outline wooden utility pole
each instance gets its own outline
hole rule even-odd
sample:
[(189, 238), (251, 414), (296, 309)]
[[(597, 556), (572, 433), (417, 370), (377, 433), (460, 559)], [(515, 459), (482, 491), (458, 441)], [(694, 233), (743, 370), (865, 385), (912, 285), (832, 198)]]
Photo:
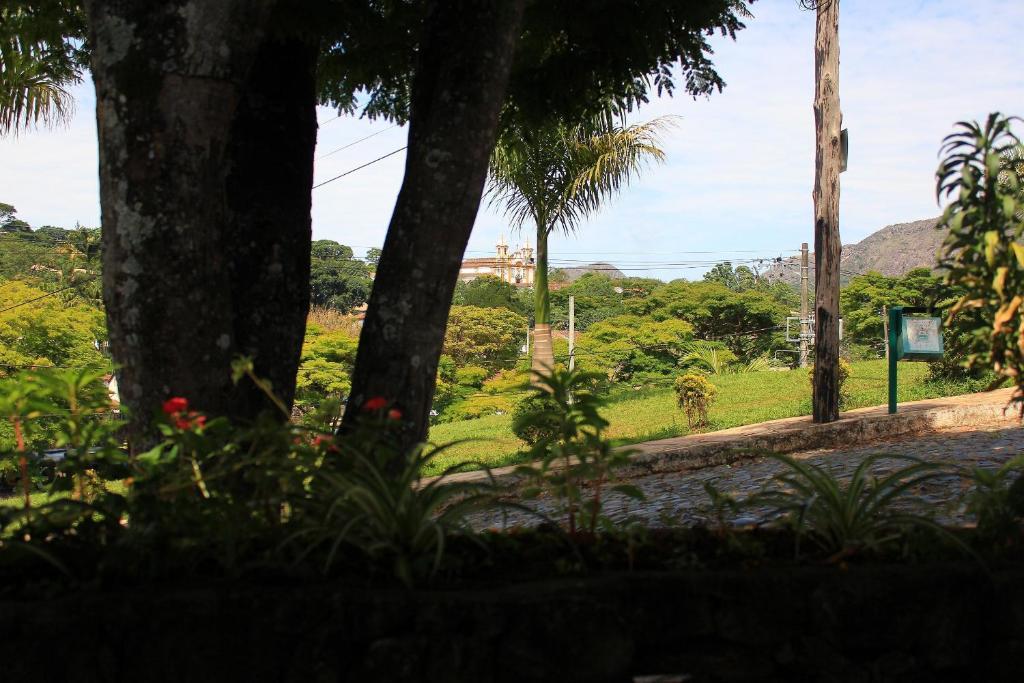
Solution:
[(839, 230), (839, 217), (841, 154), (841, 116), (839, 90), (839, 36), (838, 32), (839, 0), (818, 0), (816, 4), (815, 81), (816, 166), (813, 198), (815, 221), (815, 362), (813, 388), (813, 421), (817, 423), (831, 422), (839, 419), (839, 304), (841, 244)]
[(800, 319), (799, 368), (806, 368), (808, 364), (810, 328), (809, 323), (809, 258), (808, 245), (805, 241), (801, 246), (801, 296)]

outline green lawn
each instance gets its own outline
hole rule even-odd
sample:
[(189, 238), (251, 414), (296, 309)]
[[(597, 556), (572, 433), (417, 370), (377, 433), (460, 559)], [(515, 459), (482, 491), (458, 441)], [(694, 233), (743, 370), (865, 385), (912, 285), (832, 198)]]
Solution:
[[(768, 372), (715, 376), (710, 379), (719, 389), (718, 399), (709, 413), (713, 429), (722, 429), (776, 419), (811, 414), (810, 386), (807, 371), (794, 370), (786, 372)], [(456, 445), (437, 456), (432, 473), (461, 462), (478, 461), (492, 468), (524, 461), (523, 444), (511, 432), (511, 416), (503, 415), (437, 425), (430, 430), (430, 441), (439, 444), (470, 439), (474, 440)], [(677, 408), (672, 388), (666, 387), (614, 393), (604, 414), (610, 423), (608, 435), (620, 443), (625, 444), (688, 434), (684, 414)], [(851, 401), (848, 409), (884, 404), (887, 400), (887, 373), (885, 360), (854, 362), (848, 386)], [(900, 363), (898, 400), (908, 401), (954, 395), (975, 390), (967, 385), (926, 383), (927, 365), (922, 363)]]

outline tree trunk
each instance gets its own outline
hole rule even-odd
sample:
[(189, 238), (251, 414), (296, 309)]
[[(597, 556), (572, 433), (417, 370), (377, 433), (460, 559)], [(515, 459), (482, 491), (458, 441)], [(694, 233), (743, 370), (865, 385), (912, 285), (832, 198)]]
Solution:
[(130, 410), (129, 433), (137, 450), (152, 441), (151, 419), (168, 396), (185, 396), (195, 410), (247, 419), (268, 405), (248, 382), (233, 386), (229, 366), (241, 354), (255, 355), (257, 372), (272, 380), (279, 397), (290, 404), (303, 333), (308, 294), (312, 158), (315, 141), (315, 48), (299, 38), (269, 35), (274, 23), (274, 0), (225, 0), (215, 3), (190, 0), (154, 4), (89, 0), (88, 5), (93, 76), (96, 88), (104, 253), (104, 297), (112, 353), (119, 368), (120, 397)]
[(535, 373), (549, 373), (554, 366), (554, 362), (550, 322), (550, 297), (548, 287), (548, 239), (549, 233), (545, 220), (541, 217), (538, 221), (537, 234), (537, 254), (534, 280), (535, 306), (534, 346), (531, 369)]
[(380, 396), (402, 411), (401, 440), (406, 447), (426, 438), (437, 369), (451, 301), (465, 248), (478, 210), (519, 29), (523, 0), (494, 3), (483, 0), (436, 2), (429, 16), (412, 94), (408, 153), (405, 174), (379, 261), (370, 301), (360, 338), (343, 429), (351, 429), (367, 399)]
[(839, 418), (839, 302), (841, 245), (839, 231), (841, 113), (839, 95), (839, 41), (838, 30), (839, 0), (821, 0), (817, 10), (815, 57), (815, 83), (816, 161), (814, 195), (815, 230), (815, 354), (813, 404), (813, 421), (821, 423), (834, 421)]

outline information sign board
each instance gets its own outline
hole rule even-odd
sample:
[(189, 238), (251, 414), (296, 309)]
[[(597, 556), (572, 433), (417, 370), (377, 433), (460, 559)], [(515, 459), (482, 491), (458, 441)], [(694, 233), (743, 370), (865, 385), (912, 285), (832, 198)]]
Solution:
[(941, 319), (937, 317), (915, 317), (901, 316), (902, 328), (898, 341), (898, 358), (909, 360), (930, 360), (941, 358), (943, 354), (943, 343)]

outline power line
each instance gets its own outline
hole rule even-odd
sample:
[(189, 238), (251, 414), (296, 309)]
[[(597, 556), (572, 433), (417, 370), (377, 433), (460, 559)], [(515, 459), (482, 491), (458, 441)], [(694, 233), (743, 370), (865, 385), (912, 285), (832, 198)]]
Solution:
[(338, 119), (342, 117), (342, 114), (339, 114), (322, 122), (317, 123), (318, 127), (321, 127)]
[(4, 313), (48, 297), (53, 296), (67, 290), (75, 288), (73, 284), (32, 299), (25, 301), (19, 303), (0, 310), (0, 314)]
[(316, 157), (316, 160), (320, 160), (330, 156), (338, 152), (342, 151), (374, 137), (390, 130), (398, 126), (398, 124), (393, 124), (387, 128), (373, 133), (353, 141), (342, 146), (334, 149), (320, 156)]
[(314, 190), (327, 184), (344, 177), (350, 174), (374, 164), (407, 149), (407, 145), (402, 147), (366, 163), (351, 169), (320, 183), (314, 185), (312, 189)]

